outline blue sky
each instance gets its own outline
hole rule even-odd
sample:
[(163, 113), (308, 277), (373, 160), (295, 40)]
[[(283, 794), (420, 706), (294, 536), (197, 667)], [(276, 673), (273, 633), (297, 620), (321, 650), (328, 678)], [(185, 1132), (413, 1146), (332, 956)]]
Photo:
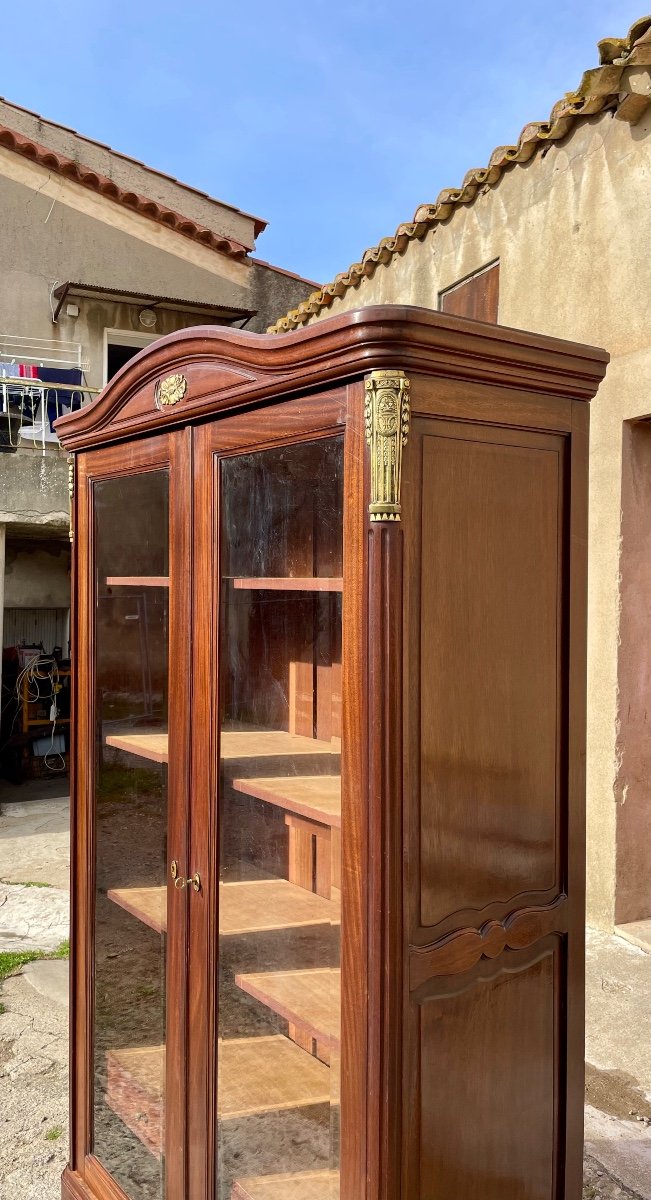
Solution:
[(357, 259), (363, 250), (411, 218), (419, 203), (433, 201), (442, 187), (457, 186), (468, 168), (485, 165), (494, 146), (513, 142), (526, 121), (546, 118), (554, 101), (578, 85), (583, 69), (597, 65), (596, 41), (605, 36), (623, 36), (645, 9), (637, 3), (578, 0), (532, 4), (507, 0), (406, 4), (393, 0), (317, 0), (304, 4), (188, 0), (184, 3), (69, 0), (63, 5), (37, 2), (5, 6), (0, 95), (95, 138), (270, 221), (256, 248), (259, 256), (324, 283)]

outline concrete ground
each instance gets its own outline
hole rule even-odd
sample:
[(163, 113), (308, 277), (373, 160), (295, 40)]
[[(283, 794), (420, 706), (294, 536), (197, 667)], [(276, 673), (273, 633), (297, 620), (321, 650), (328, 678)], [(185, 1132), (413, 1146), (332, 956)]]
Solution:
[[(0, 1200), (57, 1200), (60, 1195), (60, 1175), (67, 1158), (68, 962), (62, 959), (30, 962), (17, 974), (0, 983)], [(16, 788), (2, 784), (0, 816), (0, 950), (54, 950), (68, 935), (69, 803), (60, 779)]]
[(585, 1129), (587, 1154), (597, 1160), (636, 1195), (646, 1198), (651, 1197), (651, 955), (622, 938), (588, 930), (586, 968), (586, 1072), (587, 1096)]
[[(620, 938), (588, 930), (587, 977), (587, 1086), (584, 1200), (651, 1200), (651, 954)], [(63, 960), (32, 962), (0, 985), (0, 1200), (59, 1200), (59, 1178), (67, 1157), (67, 963)], [(26, 787), (0, 793), (0, 934), (0, 949), (23, 947), (50, 949), (66, 936), (68, 872), (68, 802), (59, 784), (48, 781), (31, 792)], [(39, 882), (50, 887), (28, 887)]]

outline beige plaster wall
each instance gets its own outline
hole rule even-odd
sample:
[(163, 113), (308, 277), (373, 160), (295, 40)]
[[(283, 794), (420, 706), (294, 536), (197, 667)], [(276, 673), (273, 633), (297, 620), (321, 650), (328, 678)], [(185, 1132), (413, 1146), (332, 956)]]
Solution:
[[(126, 291), (164, 295), (190, 302), (259, 310), (249, 328), (265, 329), (274, 314), (308, 296), (311, 285), (256, 261), (234, 262), (78, 186), (50, 175), (47, 171), (0, 147), (0, 263), (3, 271), (0, 292), (0, 332), (26, 337), (80, 342), (90, 367), (86, 380), (92, 387), (102, 387), (104, 328), (144, 333), (137, 317), (141, 306), (70, 297), (80, 308), (79, 318), (67, 318), (64, 307), (55, 325), (51, 318), (50, 294), (53, 285), (67, 281), (86, 283)], [(209, 318), (168, 309), (159, 311), (155, 333), (160, 336), (188, 326), (211, 323)]]
[[(650, 767), (651, 681), (651, 420), (623, 424), (622, 521), (621, 532), (619, 658), (618, 664), (619, 716), (617, 735), (618, 774), (615, 791), (617, 819), (617, 883), (615, 907), (615, 922), (622, 925), (651, 913), (651, 806), (649, 792)], [(650, 363), (647, 359), (647, 385), (651, 386)]]
[(64, 127), (55, 124), (0, 99), (0, 123), (107, 177), (123, 189), (135, 191), (193, 219), (218, 234), (236, 239), (249, 248), (254, 244), (254, 221), (251, 216), (190, 187), (185, 187), (176, 180)]
[[(500, 259), (499, 323), (604, 346), (613, 357), (605, 380), (592, 405), (589, 559), (588, 797), (588, 919), (605, 928), (612, 927), (615, 910), (615, 871), (618, 810), (626, 797), (618, 692), (619, 588), (622, 439), (623, 422), (651, 413), (651, 118), (650, 109), (634, 127), (606, 113), (580, 123), (560, 145), (552, 143), (525, 166), (512, 166), (497, 184), (439, 226), (326, 309), (322, 316), (367, 304), (393, 302), (438, 307), (438, 292), (495, 259)], [(650, 747), (642, 769), (637, 755), (636, 768), (649, 799)]]

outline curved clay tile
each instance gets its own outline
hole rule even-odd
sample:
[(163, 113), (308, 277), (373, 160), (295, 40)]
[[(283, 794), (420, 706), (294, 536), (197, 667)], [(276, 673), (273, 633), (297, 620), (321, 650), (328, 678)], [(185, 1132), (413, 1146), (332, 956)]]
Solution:
[(269, 328), (270, 333), (285, 332), (299, 327), (330, 304), (334, 296), (342, 296), (350, 288), (358, 285), (362, 277), (371, 277), (379, 263), (385, 264), (397, 253), (403, 253), (410, 240), (421, 240), (429, 230), (448, 218), (459, 205), (472, 203), (482, 188), (494, 186), (510, 164), (529, 162), (543, 143), (565, 138), (577, 121), (599, 113), (607, 107), (616, 105), (624, 66), (651, 63), (651, 15), (634, 22), (625, 39), (604, 39), (598, 43), (601, 65), (585, 72), (577, 89), (556, 102), (547, 121), (527, 123), (522, 130), (516, 146), (499, 146), (491, 154), (488, 167), (468, 170), (460, 188), (442, 189), (435, 203), (419, 205), (411, 223), (402, 223), (393, 238), (385, 238), (362, 254), (362, 260), (336, 276), (334, 281), (313, 292), (308, 298)]
[(145, 196), (121, 188), (111, 179), (41, 145), (5, 126), (0, 126), (0, 145), (44, 167), (51, 172), (75, 181), (80, 185), (185, 236), (238, 260), (246, 259), (248, 252), (246, 247), (233, 239), (217, 235), (211, 230)]

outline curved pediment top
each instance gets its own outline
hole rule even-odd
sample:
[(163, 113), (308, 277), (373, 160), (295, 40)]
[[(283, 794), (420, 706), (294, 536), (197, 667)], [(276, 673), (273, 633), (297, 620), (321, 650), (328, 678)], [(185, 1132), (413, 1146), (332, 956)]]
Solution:
[[(472, 379), (544, 393), (588, 400), (595, 394), (609, 357), (598, 349), (415, 307), (377, 305), (346, 312), (283, 335), (258, 334), (221, 326), (198, 326), (166, 336), (146, 347), (125, 365), (91, 404), (58, 420), (55, 430), (64, 446), (76, 449), (226, 411), (257, 401), (285, 398), (292, 393), (358, 377), (379, 366), (452, 378)], [(175, 383), (164, 383), (173, 376), (183, 377)]]

